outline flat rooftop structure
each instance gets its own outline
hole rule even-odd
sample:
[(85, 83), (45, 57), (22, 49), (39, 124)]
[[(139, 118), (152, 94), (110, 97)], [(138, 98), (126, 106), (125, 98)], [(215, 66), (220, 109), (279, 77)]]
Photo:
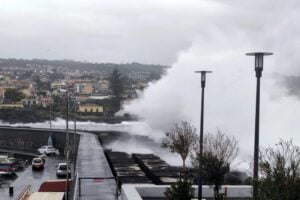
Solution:
[[(152, 181), (156, 184), (169, 184), (177, 182), (180, 176), (181, 167), (177, 167), (171, 166), (157, 156), (153, 154), (132, 154), (132, 156), (134, 160)], [(192, 175), (192, 173), (189, 174)]]
[[(168, 187), (171, 187), (168, 185), (163, 185), (143, 184), (126, 184), (122, 186), (121, 197), (122, 200), (166, 200), (164, 193)], [(252, 186), (239, 185), (235, 186), (231, 185), (226, 185), (228, 186), (224, 186), (220, 189), (220, 193), (227, 193), (227, 200), (252, 200)], [(213, 187), (205, 185), (204, 187), (203, 185), (203, 198), (209, 200), (213, 200), (214, 190), (213, 192)], [(195, 197), (193, 198), (197, 198), (198, 191), (198, 187), (194, 185), (193, 187), (195, 190)]]
[(133, 159), (130, 155), (124, 152), (105, 151), (108, 161), (113, 172), (114, 176), (117, 176), (121, 184), (128, 183), (152, 183), (152, 182), (141, 169), (139, 166)]
[(24, 200), (63, 200), (64, 198), (64, 192), (35, 192), (33, 193), (28, 197)]

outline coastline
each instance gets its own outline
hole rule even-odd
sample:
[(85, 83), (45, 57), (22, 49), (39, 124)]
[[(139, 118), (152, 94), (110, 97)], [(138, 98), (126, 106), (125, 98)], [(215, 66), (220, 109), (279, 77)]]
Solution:
[[(0, 112), (0, 120), (4, 123), (12, 124), (21, 123), (41, 123), (49, 121), (50, 119), (49, 111), (47, 110), (42, 110), (22, 109), (1, 109)], [(89, 115), (77, 115), (76, 118), (77, 121), (88, 122), (88, 121), (92, 122), (103, 123), (112, 124), (116, 124), (121, 123), (125, 121), (138, 121), (138, 119), (133, 117), (127, 116), (109, 116)], [(53, 121), (56, 118), (66, 119), (66, 117), (60, 113), (51, 112), (52, 118)], [(74, 115), (70, 114), (69, 119), (70, 121), (74, 121)]]

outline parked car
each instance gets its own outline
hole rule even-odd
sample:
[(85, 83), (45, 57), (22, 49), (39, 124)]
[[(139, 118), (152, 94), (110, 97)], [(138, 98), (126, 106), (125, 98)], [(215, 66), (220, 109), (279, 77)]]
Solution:
[[(56, 173), (57, 177), (66, 177), (67, 175), (67, 164), (65, 163), (59, 163), (57, 167), (57, 169)], [(69, 179), (71, 176), (71, 171), (69, 168), (68, 172), (69, 174)]]
[(44, 169), (44, 163), (43, 159), (38, 157), (39, 158), (34, 158), (32, 161), (32, 169), (35, 170), (40, 170)]
[(58, 152), (59, 151), (52, 146), (42, 146), (42, 147), (38, 149), (38, 150), (40, 154), (51, 155), (56, 155)]
[(4, 155), (0, 155), (0, 171), (5, 172), (10, 172), (8, 173), (14, 172), (18, 169), (17, 164), (17, 162), (15, 158), (11, 155), (7, 154), (2, 154)]
[(42, 154), (38, 156), (39, 159), (40, 157), (43, 161), (45, 165), (47, 156), (44, 154)]
[(0, 164), (0, 174), (10, 174), (14, 172), (14, 171), (11, 166), (12, 165), (6, 164)]

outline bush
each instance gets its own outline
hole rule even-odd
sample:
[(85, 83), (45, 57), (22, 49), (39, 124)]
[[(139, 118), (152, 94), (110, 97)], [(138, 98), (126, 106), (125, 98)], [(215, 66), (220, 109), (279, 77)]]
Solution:
[(258, 199), (264, 200), (265, 199), (291, 200), (300, 200), (300, 194), (299, 190), (300, 186), (300, 147), (293, 144), (293, 140), (287, 141), (280, 140), (279, 144), (276, 144), (275, 148), (268, 148), (261, 152), (260, 163), (260, 169), (261, 177), (257, 183), (258, 185)]
[(191, 200), (194, 196), (194, 189), (192, 188), (192, 184), (188, 181), (182, 181), (181, 179), (176, 183), (172, 184), (171, 187), (166, 189), (165, 195), (168, 200)]

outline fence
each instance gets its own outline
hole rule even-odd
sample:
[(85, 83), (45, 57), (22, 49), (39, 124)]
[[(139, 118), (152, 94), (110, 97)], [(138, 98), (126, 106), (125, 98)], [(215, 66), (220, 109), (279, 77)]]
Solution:
[[(120, 194), (120, 185), (119, 181), (117, 177), (78, 177), (78, 188), (79, 194), (77, 195), (81, 196), (82, 195), (81, 188), (81, 180), (90, 180), (99, 181), (106, 180), (110, 179), (110, 180), (112, 179), (116, 181), (116, 192), (115, 194), (117, 198)], [(74, 190), (74, 193), (76, 194), (76, 191), (78, 190)], [(76, 196), (76, 195), (74, 195), (75, 196), (74, 199)], [(75, 186), (76, 188), (76, 183)]]

